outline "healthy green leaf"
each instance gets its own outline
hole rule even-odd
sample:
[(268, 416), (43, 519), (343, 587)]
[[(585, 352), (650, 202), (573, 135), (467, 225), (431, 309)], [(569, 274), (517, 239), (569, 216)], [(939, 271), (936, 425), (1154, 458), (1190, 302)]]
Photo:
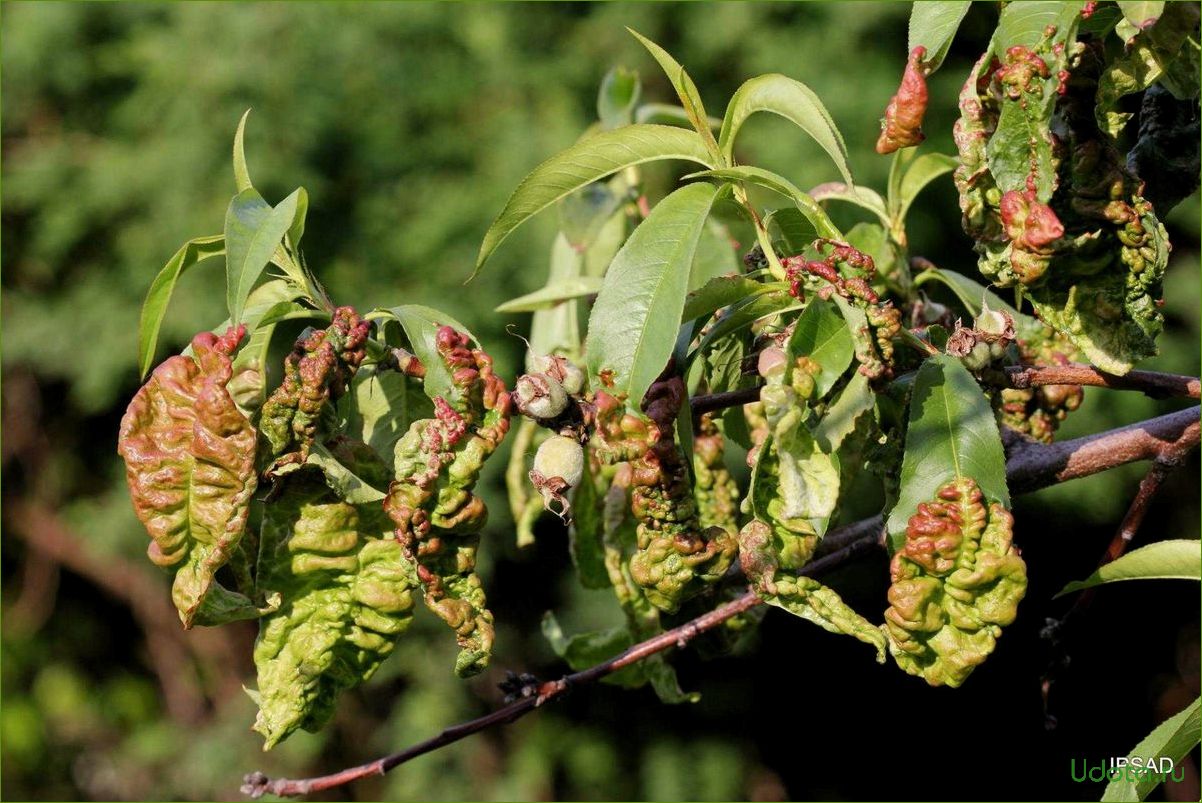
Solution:
[(424, 389), (429, 399), (447, 395), (452, 385), (452, 378), (437, 349), (436, 340), (438, 329), (446, 325), (466, 334), (478, 344), (478, 339), (462, 324), (448, 314), (422, 305), (409, 304), (378, 311), (398, 321), (404, 330), (412, 351), (421, 361), (425, 368)]
[[(577, 634), (570, 637), (565, 636), (555, 616), (551, 611), (547, 611), (542, 619), (541, 628), (543, 634), (556, 654), (567, 662), (573, 670), (580, 671), (617, 655), (632, 646), (634, 641), (630, 631), (626, 626)], [(644, 668), (637, 663), (602, 678), (602, 682), (629, 688), (636, 688), (645, 684), (648, 679)]]
[(559, 281), (538, 290), (510, 300), (496, 307), (494, 311), (500, 313), (509, 313), (530, 312), (542, 309), (549, 309), (563, 301), (589, 296), (599, 292), (603, 282), (601, 277), (580, 277)]
[(814, 378), (815, 388), (813, 399), (820, 399), (826, 395), (850, 365), (854, 355), (854, 342), (843, 317), (831, 303), (820, 299), (814, 299), (806, 307), (797, 320), (792, 336), (788, 342), (787, 353), (790, 358), (806, 356), (818, 364), (821, 369)]
[(711, 216), (703, 228), (696, 255), (690, 271), (689, 291), (695, 291), (714, 278), (739, 273), (743, 268), (729, 230), (726, 225)]
[(907, 52), (912, 52), (915, 47), (922, 46), (926, 48), (926, 55), (923, 61), (931, 72), (937, 70), (942, 63), (958, 29), (971, 4), (968, 0), (946, 1), (941, 0), (930, 2), (913, 2), (910, 19)]
[(622, 67), (613, 67), (604, 77), (597, 97), (597, 113), (602, 124), (607, 130), (630, 124), (641, 93), (641, 85), (637, 71), (629, 70)]
[(728, 168), (700, 171), (685, 178), (714, 178), (726, 181), (744, 181), (764, 187), (787, 197), (793, 201), (799, 210), (814, 226), (821, 236), (838, 240), (842, 235), (813, 197), (802, 191), (782, 176), (767, 170), (752, 166), (737, 166)]
[(251, 110), (248, 108), (240, 119), (235, 135), (233, 147), (233, 167), (237, 194), (254, 188), (248, 171), (244, 149), (244, 134), (246, 122)]
[(677, 190), (660, 202), (637, 228), (615, 258), (591, 312), (588, 330), (588, 352), (590, 373), (595, 377), (603, 370), (613, 371), (615, 390), (627, 392), (632, 403), (637, 404), (656, 377), (662, 372), (675, 346), (688, 285), (689, 274), (703, 226), (717, 194), (717, 188), (707, 183), (695, 183)]
[(835, 200), (851, 203), (875, 214), (885, 227), (889, 228), (892, 222), (884, 200), (877, 192), (867, 187), (860, 186), (850, 187), (844, 184), (836, 182), (830, 182), (813, 187), (809, 194), (815, 202)]
[(710, 327), (693, 353), (694, 358), (697, 354), (704, 353), (711, 343), (727, 335), (747, 328), (753, 323), (766, 317), (802, 308), (802, 304), (785, 289), (778, 289), (758, 294), (733, 305), (728, 313)]
[[(1199, 743), (1202, 726), (1202, 698), (1198, 698), (1183, 710), (1159, 725), (1133, 748), (1128, 758), (1170, 758), (1176, 767)], [(1137, 777), (1123, 777), (1109, 783), (1101, 798), (1102, 802), (1119, 801), (1143, 801), (1160, 782), (1161, 776), (1154, 772), (1142, 773), (1132, 770)]]
[(346, 421), (346, 431), (350, 436), (362, 441), (381, 455), (391, 454), (396, 441), (405, 433), (412, 422), (434, 416), (431, 400), (426, 396), (419, 380), (391, 370), (369, 370), (365, 367), (356, 374), (349, 391), (340, 401), (340, 413)]
[(682, 321), (688, 321), (710, 315), (717, 310), (761, 293), (787, 289), (783, 283), (761, 283), (745, 276), (721, 276), (711, 279), (702, 287), (688, 295), (682, 315)]
[(704, 141), (708, 152), (716, 159), (719, 157), (719, 150), (708, 123), (708, 118), (699, 91), (691, 78), (680, 64), (665, 50), (655, 43), (627, 26), (628, 31), (645, 46), (660, 65), (671, 82), (692, 125)]
[(961, 274), (952, 271), (935, 268), (930, 268), (917, 276), (914, 283), (917, 287), (929, 281), (938, 281), (953, 291), (970, 315), (976, 317), (980, 313), (983, 299), (991, 309), (1005, 312), (1011, 316), (1019, 333), (1043, 327), (1034, 317), (1019, 313), (1016, 309), (983, 285)]
[[(943, 175), (952, 172), (959, 163), (955, 157), (937, 153), (926, 153), (912, 160), (902, 176), (895, 195), (891, 193), (889, 203), (892, 216), (899, 223), (904, 221), (911, 205), (920, 192), (931, 182)], [(913, 151), (914, 149), (902, 149), (897, 152)]]
[(712, 159), (701, 137), (695, 132), (662, 125), (636, 124), (604, 132), (580, 141), (539, 165), (520, 183), (486, 233), (479, 252), (474, 276), (501, 242), (526, 220), (570, 193), (590, 183), (630, 166), (663, 159), (681, 159), (696, 162), (708, 168), (712, 166)]
[(781, 74), (767, 74), (750, 79), (736, 91), (728, 105), (719, 137), (719, 145), (728, 164), (732, 159), (734, 142), (742, 125), (752, 114), (762, 111), (776, 114), (792, 122), (814, 139), (832, 159), (846, 184), (850, 186), (854, 183), (848, 164), (847, 150), (842, 136), (829, 113), (816, 94), (805, 84)]
[(1202, 541), (1180, 539), (1157, 542), (1137, 549), (1101, 566), (1085, 580), (1070, 582), (1055, 596), (1057, 597), (1103, 584), (1138, 579), (1173, 579), (1202, 580)]
[(954, 480), (969, 478), (976, 482), (988, 502), (997, 502), (1009, 508), (1003, 447), (992, 408), (977, 382), (957, 358), (939, 354), (926, 360), (918, 371), (913, 391), (901, 473), (899, 497), (886, 522), (892, 552), (904, 542), (907, 521), (921, 503), (935, 498), (939, 489)]
[(764, 217), (764, 225), (771, 233), (774, 229), (779, 236), (785, 254), (800, 254), (818, 238), (818, 232), (812, 223), (796, 207), (786, 207), (769, 212)]
[(312, 445), (306, 462), (320, 469), (324, 475), (328, 486), (342, 499), (352, 504), (368, 504), (380, 502), (386, 494), (358, 474), (353, 467), (343, 464), (320, 440), (316, 440)]
[(225, 253), (223, 234), (191, 239), (177, 251), (154, 278), (142, 306), (139, 325), (139, 347), (138, 351), (140, 375), (144, 379), (154, 362), (158, 336), (176, 284), (184, 271), (207, 258)]
[(274, 208), (268, 205), (254, 189), (247, 189), (235, 196), (228, 209), (225, 224), (225, 237), (227, 260), (227, 304), (232, 322), (240, 322), (246, 300), (262, 272), (271, 260), (282, 240), (292, 227), (298, 213), (301, 188), (295, 191)]

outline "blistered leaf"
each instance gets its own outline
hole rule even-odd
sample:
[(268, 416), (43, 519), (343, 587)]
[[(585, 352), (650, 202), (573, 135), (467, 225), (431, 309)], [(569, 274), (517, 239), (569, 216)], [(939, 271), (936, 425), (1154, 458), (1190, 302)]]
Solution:
[[(480, 349), (470, 349), (468, 336), (444, 325), (435, 335), (436, 358), (453, 381), (444, 396), (435, 397), (435, 417), (414, 422), (395, 446), (394, 475), (385, 503), (407, 560), (416, 568), (427, 606), (454, 630), (461, 649), (454, 671), (461, 676), (476, 674), (488, 666), (494, 637), (493, 618), (486, 605), (485, 593), (475, 567), (480, 532), (487, 519), (487, 506), (473, 491), (486, 459), (494, 452), (509, 428), (510, 397), (502, 381), (494, 374), (491, 358)], [(425, 361), (428, 372), (433, 361)]]
[(910, 404), (910, 416), (905, 441), (905, 454), (902, 465), (900, 495), (888, 518), (887, 527), (892, 552), (901, 547), (909, 518), (920, 503), (934, 498), (939, 490), (954, 480), (972, 479), (990, 503), (1009, 504), (1003, 447), (992, 409), (977, 382), (957, 358), (943, 354), (925, 360), (917, 375)]
[(925, 46), (919, 45), (912, 48), (897, 92), (891, 98), (881, 122), (881, 131), (875, 147), (878, 154), (887, 154), (919, 144), (926, 139), (921, 127), (928, 100), (926, 77), (929, 71), (924, 61), (927, 52)]
[(640, 224), (615, 258), (590, 314), (587, 343), (590, 375), (599, 376), (602, 371), (612, 372), (614, 387), (637, 402), (666, 365), (674, 347), (685, 302), (689, 274), (703, 226), (718, 192), (712, 184), (698, 183), (682, 187), (657, 204), (649, 217)]
[(226, 388), (232, 374), (230, 356), (246, 332), (242, 326), (220, 337), (204, 332), (192, 339), (193, 356), (173, 356), (160, 365), (130, 403), (121, 422), (118, 449), (126, 464), (126, 474), (135, 511), (152, 538), (148, 553), (153, 563), (173, 571), (172, 598), (185, 627), (190, 627), (213, 582), (216, 571), (227, 562), (241, 541), (256, 480), (254, 465), (256, 436), (254, 428), (238, 409)]
[(891, 561), (890, 606), (885, 615), (890, 652), (904, 672), (925, 678), (928, 684), (956, 687), (992, 652), (1003, 627), (1013, 621), (1027, 585), (1026, 566), (1012, 543), (1013, 518), (1002, 503), (988, 503), (971, 477), (965, 476), (943, 486), (927, 500), (911, 507), (903, 544)]
[(491, 254), (509, 234), (532, 216), (575, 190), (630, 166), (663, 159), (685, 159), (710, 168), (713, 159), (698, 133), (668, 126), (645, 124), (636, 124), (597, 134), (579, 142), (539, 165), (519, 185), (486, 233), (477, 258), (477, 273)]
[(842, 136), (826, 108), (813, 90), (799, 81), (780, 74), (766, 74), (750, 79), (740, 86), (729, 102), (718, 141), (728, 164), (732, 159), (734, 142), (743, 123), (754, 113), (763, 111), (778, 115), (794, 123), (818, 143), (834, 162), (845, 182), (850, 186), (854, 183), (848, 164), (847, 150)]
[(379, 504), (356, 506), (341, 500), (307, 470), (287, 478), (285, 491), (266, 508), (257, 583), (261, 591), (280, 594), (282, 607), (263, 618), (253, 654), (258, 672), (257, 696), (260, 708), (254, 729), (265, 737), (265, 749), (271, 748), (298, 728), (316, 732), (333, 714), (338, 694), (367, 680), (393, 649), (398, 638), (411, 621), (416, 582)]
[(1076, 0), (1065, 2), (1058, 0), (1030, 0), (1026, 2), (1012, 3), (1003, 8), (999, 20), (997, 33), (994, 45), (994, 52), (1000, 54), (1010, 47), (1034, 45), (1043, 37), (1048, 27), (1053, 26), (1062, 36), (1066, 27), (1077, 23), (1083, 3)]

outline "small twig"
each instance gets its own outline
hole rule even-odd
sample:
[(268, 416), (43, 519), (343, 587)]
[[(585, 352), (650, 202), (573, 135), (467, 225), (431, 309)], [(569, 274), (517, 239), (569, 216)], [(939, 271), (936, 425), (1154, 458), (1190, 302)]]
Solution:
[(759, 400), (760, 385), (754, 387), (697, 396), (689, 400), (693, 416), (698, 417), (706, 413), (755, 402)]
[[(447, 728), (437, 736), (380, 759), (325, 776), (306, 779), (271, 779), (259, 771), (246, 776), (240, 791), (255, 798), (267, 793), (282, 796), (295, 796), (323, 790), (374, 775), (380, 775), (412, 759), (496, 725), (507, 724), (565, 693), (572, 687), (590, 683), (656, 653), (687, 644), (692, 638), (761, 603), (751, 591), (678, 627), (640, 643), (609, 660), (542, 685), (532, 694), (482, 717)], [(1184, 440), (1197, 445), (1199, 429), (1199, 408), (1195, 407), (1129, 426), (1052, 445), (1030, 444), (1017, 451), (1007, 463), (1007, 474), (1011, 483), (1019, 482), (1022, 493), (1145, 459), (1160, 459)], [(835, 529), (825, 538), (827, 550), (803, 569), (801, 574), (814, 575), (839, 566), (858, 554), (883, 546), (883, 520), (879, 515)]]
[[(1099, 568), (1119, 558), (1132, 542), (1142, 523), (1151, 504), (1166, 478), (1183, 463), (1188, 454), (1198, 445), (1200, 432), (1197, 425), (1186, 428), (1176, 440), (1166, 445), (1154, 459), (1114, 536), (1097, 564)], [(1041, 680), (1041, 692), (1046, 728), (1050, 730), (1056, 728), (1057, 720), (1050, 712), (1050, 693), (1059, 675), (1070, 663), (1068, 648), (1069, 635), (1074, 625), (1087, 612), (1093, 601), (1098, 588), (1094, 587), (1081, 591), (1068, 611), (1058, 619), (1049, 619), (1041, 635), (1051, 643), (1052, 654)]]
[(1195, 377), (1166, 373), (1135, 370), (1121, 376), (1107, 373), (1089, 365), (1075, 364), (1044, 366), (1012, 366), (987, 375), (985, 380), (1011, 388), (1022, 389), (1051, 385), (1084, 385), (1126, 390), (1138, 390), (1155, 397), (1184, 397), (1194, 399), (1200, 399), (1200, 380)]

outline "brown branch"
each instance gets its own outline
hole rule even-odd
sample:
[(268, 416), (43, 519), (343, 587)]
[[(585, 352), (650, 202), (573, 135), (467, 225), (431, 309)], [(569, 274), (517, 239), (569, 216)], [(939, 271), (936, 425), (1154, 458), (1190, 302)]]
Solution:
[[(1125, 551), (1140, 528), (1151, 504), (1166, 478), (1182, 463), (1199, 442), (1200, 428), (1196, 423), (1184, 429), (1176, 440), (1165, 445), (1154, 459), (1152, 465), (1143, 479), (1118, 529), (1098, 563), (1099, 568), (1119, 558)], [(1050, 701), (1051, 691), (1059, 675), (1069, 664), (1068, 642), (1071, 628), (1090, 608), (1097, 590), (1097, 586), (1081, 591), (1067, 612), (1057, 620), (1050, 619), (1040, 635), (1051, 643), (1051, 657), (1041, 680), (1041, 693), (1046, 729), (1056, 728), (1056, 717), (1051, 714)]]
[(1135, 370), (1121, 376), (1107, 373), (1089, 365), (1077, 364), (1034, 366), (1023, 365), (1006, 367), (999, 372), (991, 372), (985, 376), (987, 381), (1010, 388), (1023, 389), (1049, 385), (1083, 385), (1125, 390), (1137, 390), (1154, 397), (1184, 397), (1194, 399), (1200, 399), (1200, 380), (1195, 377), (1174, 374)]
[[(1045, 366), (1018, 365), (985, 372), (982, 378), (986, 384), (998, 387), (1021, 389), (1055, 385), (1080, 385), (1139, 391), (1156, 398), (1171, 397), (1198, 399), (1202, 396), (1202, 382), (1196, 377), (1175, 374), (1135, 370), (1121, 376), (1106, 373), (1092, 366), (1080, 364)], [(756, 387), (696, 396), (690, 402), (694, 416), (757, 401), (760, 385)]]
[[(271, 779), (259, 771), (245, 776), (241, 792), (255, 798), (267, 793), (282, 796), (304, 795), (384, 773), (416, 757), (432, 751), (496, 725), (507, 724), (567, 692), (571, 687), (588, 684), (649, 656), (674, 647), (683, 648), (692, 638), (761, 603), (752, 591), (680, 626), (636, 645), (600, 664), (530, 688), (528, 695), (482, 717), (447, 728), (437, 736), (377, 760), (328, 775), (306, 779)], [(1199, 429), (1199, 408), (1195, 407), (1118, 429), (1052, 445), (1030, 444), (1018, 448), (1007, 464), (1008, 479), (1019, 486), (1014, 493), (1022, 493), (1144, 459), (1164, 459), (1184, 441), (1197, 445)], [(854, 556), (883, 546), (883, 520), (879, 515), (835, 529), (824, 539), (827, 549), (800, 573), (814, 575), (842, 565)]]

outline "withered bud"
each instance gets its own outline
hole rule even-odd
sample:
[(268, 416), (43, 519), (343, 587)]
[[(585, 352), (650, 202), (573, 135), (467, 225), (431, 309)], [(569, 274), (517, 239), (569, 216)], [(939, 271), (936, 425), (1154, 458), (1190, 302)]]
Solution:
[(519, 376), (515, 386), (515, 398), (517, 408), (522, 415), (538, 420), (548, 420), (556, 418), (564, 412), (568, 404), (567, 394), (559, 381), (545, 374), (536, 373)]

